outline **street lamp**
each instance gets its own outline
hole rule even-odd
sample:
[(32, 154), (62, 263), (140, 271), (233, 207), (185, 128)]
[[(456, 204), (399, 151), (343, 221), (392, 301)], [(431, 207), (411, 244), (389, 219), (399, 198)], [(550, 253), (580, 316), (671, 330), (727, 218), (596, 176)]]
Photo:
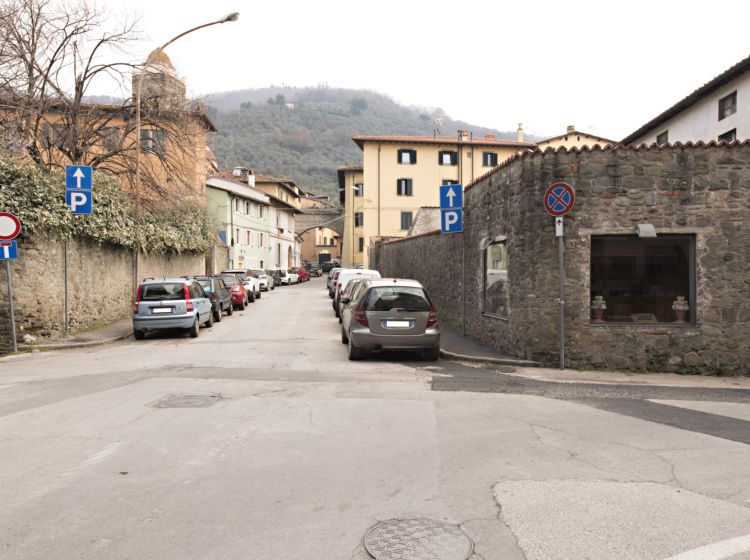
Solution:
[[(168, 46), (177, 40), (195, 31), (214, 25), (237, 21), (239, 17), (239, 12), (232, 12), (221, 19), (200, 25), (187, 30), (177, 35), (150, 53), (147, 58), (141, 70), (136, 91), (135, 105), (136, 113), (136, 149), (135, 172), (135, 182), (134, 186), (136, 206), (135, 207), (136, 218), (140, 218), (141, 213), (140, 188), (141, 133), (141, 99), (143, 78), (147, 71), (152, 59), (156, 54), (161, 52)], [(135, 258), (135, 274), (136, 288), (138, 281), (138, 253), (141, 248), (137, 247)]]

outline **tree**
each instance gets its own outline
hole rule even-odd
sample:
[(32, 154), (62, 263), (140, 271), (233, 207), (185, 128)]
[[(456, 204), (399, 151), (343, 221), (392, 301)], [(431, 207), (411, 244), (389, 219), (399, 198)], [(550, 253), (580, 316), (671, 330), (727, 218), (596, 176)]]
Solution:
[(126, 22), (113, 29), (108, 29), (106, 14), (82, 0), (78, 3), (47, 0), (0, 0), (0, 137), (7, 150), (29, 158), (49, 171), (71, 164), (86, 164), (119, 176), (125, 185), (132, 184), (137, 141), (150, 155), (143, 158), (141, 179), (146, 199), (158, 199), (178, 185), (190, 186), (194, 191), (195, 165), (193, 160), (192, 179), (186, 160), (196, 149), (195, 129), (198, 124), (200, 109), (161, 104), (158, 98), (143, 99), (142, 138), (136, 139), (133, 98), (129, 97), (119, 104), (108, 105), (87, 103), (84, 98), (93, 84), (106, 80), (117, 83), (124, 89), (137, 65), (116, 59), (123, 56), (128, 44), (137, 38), (134, 23)]

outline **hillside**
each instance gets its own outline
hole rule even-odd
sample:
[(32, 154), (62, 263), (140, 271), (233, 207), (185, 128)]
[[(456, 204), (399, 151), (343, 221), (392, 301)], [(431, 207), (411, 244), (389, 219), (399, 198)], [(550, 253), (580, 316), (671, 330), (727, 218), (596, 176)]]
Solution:
[[(250, 167), (268, 175), (289, 177), (302, 187), (318, 193), (335, 196), (337, 192), (336, 167), (361, 163), (361, 152), (351, 139), (354, 135), (373, 134), (433, 135), (436, 116), (440, 119), (440, 135), (453, 136), (460, 129), (467, 129), (478, 135), (493, 133), (499, 138), (515, 139), (515, 132), (504, 132), (473, 125), (447, 117), (439, 110), (402, 106), (385, 95), (363, 90), (337, 89), (322, 86), (315, 88), (266, 88), (218, 93), (206, 96), (202, 100), (218, 130), (215, 147), (220, 167), (225, 169), (240, 165)], [(288, 102), (294, 102), (294, 108), (287, 107)]]

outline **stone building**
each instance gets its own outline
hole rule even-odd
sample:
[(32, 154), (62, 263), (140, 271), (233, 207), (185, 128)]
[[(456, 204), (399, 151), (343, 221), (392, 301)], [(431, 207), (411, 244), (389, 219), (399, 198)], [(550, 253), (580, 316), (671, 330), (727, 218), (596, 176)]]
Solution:
[(575, 187), (575, 206), (565, 220), (565, 340), (569, 365), (680, 371), (687, 373), (749, 372), (750, 351), (750, 143), (724, 144), (566, 149), (529, 152), (518, 155), (466, 187), (464, 198), (464, 234), (442, 235), (436, 231), (381, 244), (376, 265), (384, 276), (414, 277), (426, 285), (444, 321), (510, 354), (557, 366), (559, 346), (558, 257), (554, 219), (543, 210), (543, 191), (553, 182), (564, 181)]

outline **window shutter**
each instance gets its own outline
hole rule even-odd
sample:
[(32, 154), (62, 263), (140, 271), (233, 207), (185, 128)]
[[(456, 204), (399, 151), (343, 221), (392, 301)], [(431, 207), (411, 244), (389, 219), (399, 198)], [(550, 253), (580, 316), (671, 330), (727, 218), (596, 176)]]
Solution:
[(417, 151), (415, 150), (411, 150), (411, 159), (410, 163), (415, 164), (417, 163)]

